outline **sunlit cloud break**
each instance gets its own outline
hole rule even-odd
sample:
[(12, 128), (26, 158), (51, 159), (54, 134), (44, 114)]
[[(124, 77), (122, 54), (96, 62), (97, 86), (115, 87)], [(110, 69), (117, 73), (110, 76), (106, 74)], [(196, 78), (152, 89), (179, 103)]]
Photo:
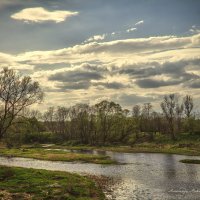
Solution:
[(21, 20), (28, 23), (31, 22), (38, 23), (42, 23), (47, 21), (51, 21), (57, 23), (63, 22), (68, 18), (73, 16), (78, 15), (78, 12), (67, 11), (63, 11), (59, 10), (51, 11), (45, 9), (41, 7), (36, 7), (34, 8), (27, 8), (20, 11), (12, 15), (11, 14), (11, 19), (12, 18), (16, 20)]

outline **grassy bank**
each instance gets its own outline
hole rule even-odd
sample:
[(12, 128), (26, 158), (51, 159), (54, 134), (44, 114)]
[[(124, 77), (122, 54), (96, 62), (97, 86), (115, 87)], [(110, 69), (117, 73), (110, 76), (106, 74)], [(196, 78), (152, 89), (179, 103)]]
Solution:
[(136, 153), (161, 153), (176, 154), (183, 155), (200, 156), (200, 151), (199, 147), (189, 147), (185, 146), (181, 147), (178, 145), (174, 144), (163, 144), (161, 145), (149, 143), (144, 143), (140, 144), (137, 144), (131, 147), (129, 146), (103, 146), (99, 147), (95, 146), (75, 146), (57, 145), (50, 147), (53, 148), (69, 149), (80, 150), (103, 150), (117, 152)]
[(112, 151), (123, 152), (142, 153), (161, 153), (176, 154), (183, 155), (200, 156), (200, 150), (199, 148), (194, 146), (192, 147), (182, 146), (175, 144), (163, 144), (161, 145), (149, 143), (142, 143), (144, 144), (139, 144), (135, 145), (132, 147), (120, 146), (122, 147), (104, 147), (102, 148), (108, 150)]
[(194, 159), (183, 159), (185, 160), (180, 160), (180, 162), (190, 164), (200, 164), (200, 160)]
[(177, 136), (177, 140), (176, 141), (172, 141), (168, 136), (165, 136), (157, 134), (154, 139), (154, 141), (143, 141), (141, 140), (142, 138), (137, 142), (129, 146), (123, 146), (119, 145), (111, 146), (86, 146), (82, 145), (78, 146), (72, 146), (64, 144), (51, 146), (51, 148), (62, 148), (66, 149), (87, 150), (95, 149), (100, 150), (105, 150), (118, 152), (122, 152), (143, 153), (165, 153), (174, 154), (200, 156), (200, 136), (196, 134), (197, 135), (193, 135), (188, 133), (182, 133)]
[(9, 150), (5, 148), (4, 144), (0, 144), (0, 154), (4, 155), (25, 157), (41, 159), (49, 160), (74, 161), (79, 161), (96, 163), (111, 164), (115, 162), (111, 160), (108, 157), (104, 156), (90, 155), (86, 154), (74, 153), (68, 153), (61, 151), (45, 151), (49, 148), (54, 149), (61, 149), (84, 150), (103, 150), (119, 152), (142, 153), (162, 153), (175, 154), (196, 156), (200, 156), (200, 135), (198, 134), (181, 133), (177, 135), (177, 140), (173, 141), (166, 135), (156, 134), (154, 140), (155, 141), (147, 141), (141, 136), (138, 141), (130, 145), (114, 145), (101, 146), (79, 145), (77, 146), (69, 145), (70, 141), (62, 144), (56, 144), (52, 146), (47, 146), (44, 148), (42, 144), (32, 145), (23, 145), (24, 151), (19, 149), (13, 149)]
[(104, 195), (92, 180), (87, 177), (82, 176), (65, 172), (56, 172), (44, 170), (26, 169), (27, 168), (8, 167), (0, 166), (0, 199), (5, 200), (25, 199), (40, 200), (50, 199), (55, 200), (61, 199), (72, 200), (93, 200), (91, 199), (99, 200), (104, 200)]
[(48, 150), (40, 148), (29, 148), (23, 149), (25, 148), (17, 149), (13, 149), (1, 148), (0, 151), (0, 156), (17, 157), (31, 158), (43, 160), (56, 161), (66, 161), (71, 162), (75, 161), (92, 163), (99, 164), (115, 164), (117, 163), (109, 158), (111, 157), (100, 155), (92, 155), (77, 153), (73, 153), (55, 150)]

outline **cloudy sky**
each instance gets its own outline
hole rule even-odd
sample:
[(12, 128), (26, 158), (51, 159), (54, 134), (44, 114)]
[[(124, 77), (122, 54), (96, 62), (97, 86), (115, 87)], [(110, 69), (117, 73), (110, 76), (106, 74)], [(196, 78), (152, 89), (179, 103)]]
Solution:
[(39, 81), (45, 92), (45, 100), (41, 107), (62, 105), (67, 106), (79, 103), (95, 103), (105, 99), (114, 101), (130, 109), (134, 104), (151, 102), (158, 108), (159, 103), (165, 94), (176, 93), (182, 96), (189, 94), (194, 96), (196, 103), (200, 102), (200, 0), (194, 0), (71, 0), (0, 0), (0, 68), (7, 66), (17, 70), (24, 75), (29, 75), (35, 80)]

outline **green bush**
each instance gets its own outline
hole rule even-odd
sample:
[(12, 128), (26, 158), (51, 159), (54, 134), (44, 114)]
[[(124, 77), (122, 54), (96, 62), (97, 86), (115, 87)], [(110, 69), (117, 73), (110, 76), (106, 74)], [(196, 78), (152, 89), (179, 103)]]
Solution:
[(9, 132), (6, 136), (5, 138), (4, 136), (4, 141), (7, 147), (9, 148), (16, 147), (14, 148), (19, 148), (22, 144), (23, 143), (22, 139), (22, 135), (19, 133)]
[(54, 133), (48, 132), (35, 132), (33, 133), (25, 133), (23, 137), (23, 143), (29, 144), (38, 143), (55, 143), (59, 141), (59, 139)]

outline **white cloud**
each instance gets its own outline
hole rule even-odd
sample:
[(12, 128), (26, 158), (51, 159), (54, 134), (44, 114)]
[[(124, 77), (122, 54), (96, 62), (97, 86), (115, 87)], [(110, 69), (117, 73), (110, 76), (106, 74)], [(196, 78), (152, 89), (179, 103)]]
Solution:
[(193, 25), (191, 29), (189, 29), (190, 32), (194, 34), (200, 33), (200, 27), (198, 25), (198, 27), (195, 25)]
[(127, 29), (126, 32), (129, 32), (127, 33), (134, 31), (138, 29), (136, 28), (129, 28), (131, 29)]
[(200, 43), (200, 34), (191, 36), (184, 37), (168, 36), (161, 36), (145, 38), (128, 39), (120, 40), (115, 40), (107, 42), (99, 42), (97, 41), (85, 44), (77, 45), (70, 47), (56, 50), (48, 51), (33, 51), (11, 56), (6, 54), (0, 56), (0, 60), (4, 63), (8, 63), (12, 60), (19, 63), (27, 63), (32, 65), (43, 64), (55, 64), (64, 63), (69, 65), (78, 63), (89, 62), (96, 62), (107, 63), (118, 62), (122, 63), (127, 60), (133, 60), (136, 62), (142, 60), (162, 60), (172, 58), (176, 59), (180, 59), (184, 57), (199, 56), (199, 49), (194, 47), (198, 47)]
[(197, 34), (192, 37), (192, 44), (194, 47), (198, 47), (199, 49), (200, 43), (200, 33)]
[(140, 21), (139, 21), (136, 23), (135, 24), (136, 26), (144, 23), (144, 21), (142, 20)]
[(86, 40), (85, 42), (88, 42), (97, 41), (105, 39), (106, 34), (105, 36), (105, 34), (101, 35), (95, 35)]
[(105, 52), (110, 53), (120, 53), (118, 54), (127, 53), (135, 53), (146, 52), (164, 50), (178, 48), (184, 47), (188, 45), (193, 45), (195, 42), (197, 45), (200, 35), (196, 35), (193, 37), (187, 37), (165, 36), (161, 36), (145, 38), (129, 39), (115, 40), (107, 42), (94, 42), (87, 44), (81, 45), (77, 45), (70, 49), (74, 52), (82, 54), (93, 53), (101, 53)]
[(17, 60), (15, 56), (3, 53), (0, 52), (0, 68), (7, 67), (12, 68), (16, 70), (27, 71), (32, 71), (34, 68), (34, 66), (30, 64), (22, 64), (19, 62)]
[[(134, 93), (138, 96), (152, 96), (152, 94), (159, 96), (172, 92), (180, 91), (184, 94), (188, 93), (197, 98), (200, 91), (198, 79), (200, 75), (200, 61), (199, 51), (200, 39), (200, 34), (182, 37), (174, 36), (162, 36), (143, 38), (138, 38), (115, 40), (107, 42), (97, 41), (56, 50), (46, 51), (35, 51), (23, 53), (15, 55), (0, 53), (0, 62), (1, 66), (9, 66), (20, 71), (30, 69), (28, 73), (42, 85), (48, 97), (47, 101), (51, 101), (51, 105), (55, 105), (70, 104), (73, 97), (73, 102), (86, 101), (93, 101), (98, 98), (106, 96), (110, 99), (117, 100), (117, 95), (119, 92), (119, 88), (123, 88), (124, 93), (130, 96)], [(38, 64), (42, 67), (37, 68)], [(62, 64), (61, 68), (58, 64)]]
[(78, 12), (66, 11), (57, 10), (53, 11), (49, 11), (41, 7), (36, 7), (34, 8), (28, 8), (24, 9), (19, 12), (12, 15), (11, 14), (11, 18), (15, 19), (16, 20), (21, 20), (25, 22), (29, 22), (40, 23), (48, 21), (52, 21), (58, 23), (65, 21), (68, 18), (72, 16), (74, 16), (78, 14)]

